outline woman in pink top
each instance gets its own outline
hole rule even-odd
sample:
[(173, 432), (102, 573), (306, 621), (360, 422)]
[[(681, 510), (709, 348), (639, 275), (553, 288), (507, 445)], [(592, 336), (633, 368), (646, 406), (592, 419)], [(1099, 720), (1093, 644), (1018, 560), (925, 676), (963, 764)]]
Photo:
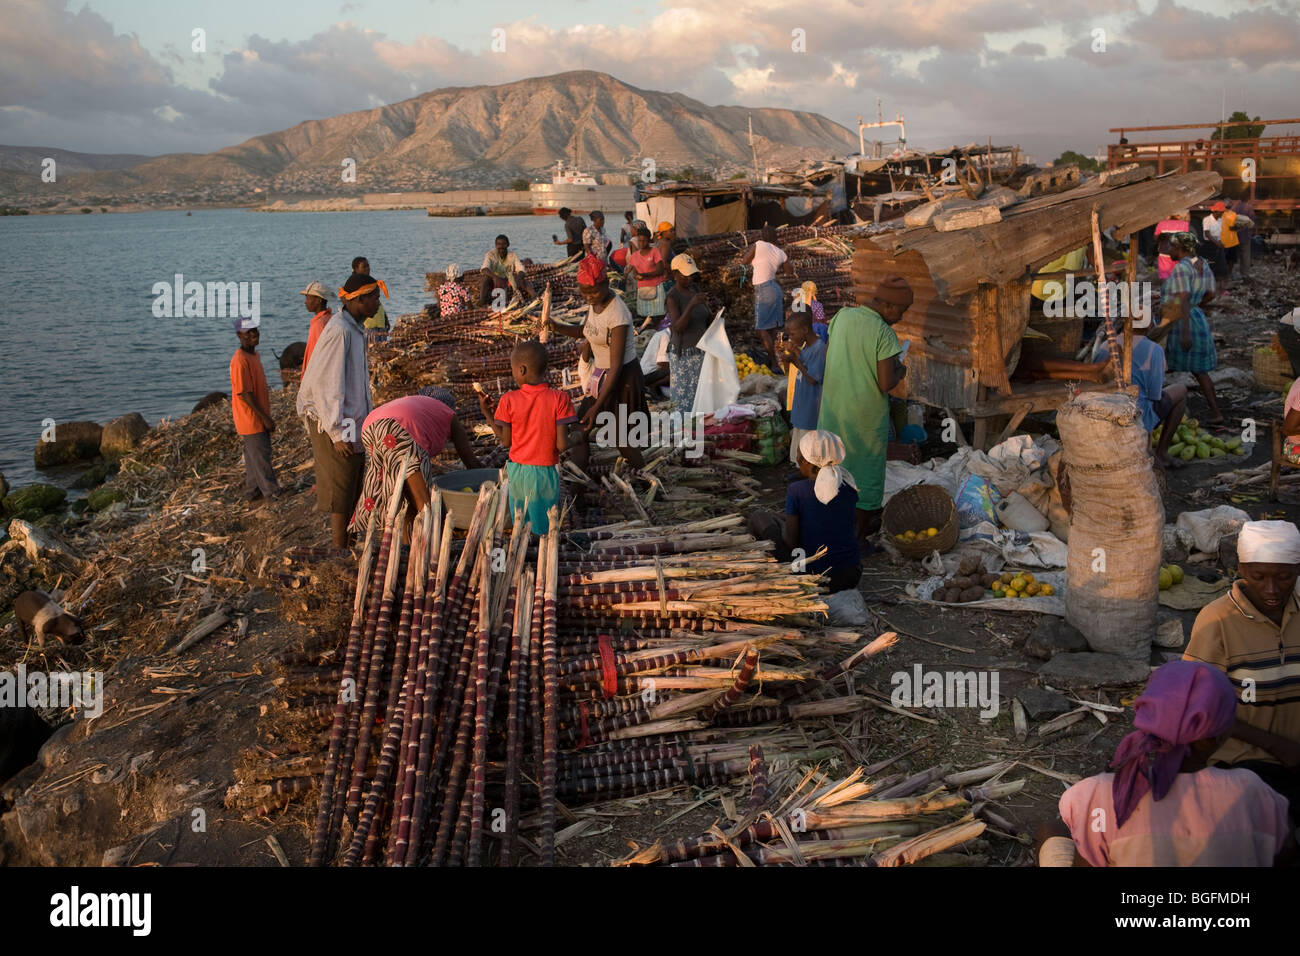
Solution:
[(1279, 853), (1291, 844), (1287, 801), (1250, 770), (1207, 767), (1207, 761), (1234, 724), (1237, 700), (1233, 685), (1222, 671), (1197, 661), (1168, 662), (1153, 673), (1145, 691), (1134, 704), (1134, 731), (1122, 740), (1110, 765), (1118, 772), (1090, 776), (1071, 787), (1059, 800), (1061, 824), (1043, 841), (1039, 865), (1140, 866), (1273, 866)]
[(1182, 219), (1169, 219), (1160, 221), (1155, 227), (1154, 234), (1157, 244), (1158, 254), (1157, 258), (1158, 276), (1162, 282), (1168, 278), (1176, 262), (1170, 254), (1168, 238), (1164, 238), (1176, 233), (1190, 231), (1190, 221)]
[(651, 237), (648, 229), (642, 228), (637, 231), (634, 247), (628, 257), (627, 275), (636, 280), (636, 292), (635, 311), (637, 316), (646, 319), (637, 329), (642, 331), (666, 316), (666, 280), (668, 276), (668, 268), (659, 249), (651, 244)]
[(374, 514), (385, 514), (394, 488), (401, 487), (414, 508), (407, 516), (408, 523), (430, 501), (429, 484), (432, 477), (432, 458), (440, 454), (449, 440), (453, 442), (462, 461), (468, 469), (480, 467), (467, 432), (455, 415), (455, 399), (447, 390), (431, 387), (422, 388), (418, 394), (396, 399), (373, 409), (362, 424), (361, 439), (366, 458), (362, 492), (348, 529), (364, 534)]

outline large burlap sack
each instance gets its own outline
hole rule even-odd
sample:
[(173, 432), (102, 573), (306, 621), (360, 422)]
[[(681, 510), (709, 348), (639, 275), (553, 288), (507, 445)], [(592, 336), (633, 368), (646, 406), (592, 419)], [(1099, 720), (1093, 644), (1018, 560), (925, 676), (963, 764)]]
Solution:
[(1152, 467), (1147, 434), (1140, 421), (1133, 399), (1118, 393), (1080, 395), (1060, 408), (1057, 418), (1071, 494), (1071, 520), (1068, 545), (1066, 605), (1066, 619), (1084, 635), (1093, 650), (1146, 661), (1157, 629), (1158, 579), (1162, 549), (1164, 511)]

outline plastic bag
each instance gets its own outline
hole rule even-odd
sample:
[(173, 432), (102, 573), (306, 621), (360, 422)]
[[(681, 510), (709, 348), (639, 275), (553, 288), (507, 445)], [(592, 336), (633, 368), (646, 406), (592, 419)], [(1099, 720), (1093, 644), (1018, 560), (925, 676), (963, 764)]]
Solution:
[(986, 521), (996, 524), (996, 505), (1000, 497), (990, 482), (979, 475), (971, 474), (961, 482), (955, 500), (961, 529), (969, 528)]
[(869, 617), (862, 593), (854, 587), (827, 596), (824, 600), (828, 608), (827, 613), (830, 623), (835, 626), (858, 626), (868, 624)]
[(694, 401), (693, 411), (699, 415), (712, 414), (736, 401), (739, 395), (740, 383), (733, 352), (723, 321), (724, 310), (720, 309), (708, 329), (699, 341), (697, 347), (705, 353)]

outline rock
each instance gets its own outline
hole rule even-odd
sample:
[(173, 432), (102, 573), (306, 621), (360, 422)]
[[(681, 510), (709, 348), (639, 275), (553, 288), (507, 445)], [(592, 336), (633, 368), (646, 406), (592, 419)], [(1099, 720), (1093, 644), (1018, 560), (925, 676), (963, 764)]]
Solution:
[(1041, 680), (1047, 683), (1069, 689), (1080, 689), (1104, 686), (1144, 683), (1149, 677), (1150, 667), (1146, 662), (1126, 659), (1111, 654), (1095, 652), (1057, 654), (1041, 666), (1038, 673)]
[(1041, 660), (1049, 660), (1058, 654), (1088, 651), (1087, 641), (1078, 630), (1061, 619), (1053, 616), (1045, 616), (1029, 635), (1023, 648), (1025, 655)]
[(88, 508), (92, 511), (99, 512), (116, 502), (126, 501), (126, 494), (116, 488), (100, 487), (91, 491), (86, 500)]
[(7, 481), (2, 473), (0, 473), (0, 499), (3, 499), (9, 492), (9, 487)]
[(34, 462), (37, 467), (46, 467), (93, 459), (98, 456), (103, 428), (92, 421), (58, 423), (53, 430), (53, 441), (46, 441), (43, 436), (37, 443), (34, 452)]
[(196, 403), (192, 410), (191, 414), (198, 412), (223, 402), (229, 401), (229, 397), (226, 393), (217, 391), (207, 394)]
[(1074, 705), (1062, 694), (1041, 688), (1027, 686), (1019, 691), (1014, 696), (1022, 705), (1030, 718), (1037, 720), (1062, 714), (1074, 709)]
[(69, 507), (73, 514), (80, 515), (85, 513), (89, 509), (88, 501), (84, 498), (73, 501)]
[(111, 421), (103, 427), (99, 450), (106, 458), (119, 457), (131, 451), (148, 432), (149, 427), (145, 419), (138, 413), (131, 413), (119, 417)]
[(76, 564), (80, 563), (81, 558), (50, 532), (21, 519), (14, 519), (9, 522), (8, 533), (12, 539), (23, 544), (26, 555), (33, 564), (38, 564), (43, 561), (60, 559)]
[(21, 513), (34, 512), (38, 515), (53, 511), (61, 506), (66, 498), (66, 491), (48, 484), (36, 483), (10, 493), (3, 499), (4, 513), (14, 515)]
[(100, 460), (83, 472), (70, 484), (73, 489), (90, 489), (102, 484), (109, 476), (117, 470), (116, 465), (107, 461)]

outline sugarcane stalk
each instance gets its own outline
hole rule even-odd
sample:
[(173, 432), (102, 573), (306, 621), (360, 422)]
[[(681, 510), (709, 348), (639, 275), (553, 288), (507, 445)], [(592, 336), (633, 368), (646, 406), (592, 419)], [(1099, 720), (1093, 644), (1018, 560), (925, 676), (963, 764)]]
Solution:
[(543, 609), (543, 711), (544, 729), (542, 777), (540, 783), (542, 810), (540, 842), (543, 867), (554, 866), (555, 855), (556, 780), (558, 739), (558, 673), (556, 600), (558, 580), (559, 510), (555, 505), (548, 512), (549, 531), (546, 538), (547, 556), (545, 574), (545, 593)]
[(336, 700), (327, 761), (322, 783), (316, 823), (309, 858), (309, 866), (323, 866), (332, 854), (332, 819), (333, 797), (342, 751), (349, 700), (343, 690), (354, 680), (361, 649), (366, 610), (366, 597), (379, 583), (381, 572), (380, 567), (386, 564), (388, 539), (379, 547), (380, 555), (374, 573), (374, 580), (368, 580), (377, 540), (375, 522), (371, 521), (368, 529), (358, 569), (351, 622), (342, 678)]

